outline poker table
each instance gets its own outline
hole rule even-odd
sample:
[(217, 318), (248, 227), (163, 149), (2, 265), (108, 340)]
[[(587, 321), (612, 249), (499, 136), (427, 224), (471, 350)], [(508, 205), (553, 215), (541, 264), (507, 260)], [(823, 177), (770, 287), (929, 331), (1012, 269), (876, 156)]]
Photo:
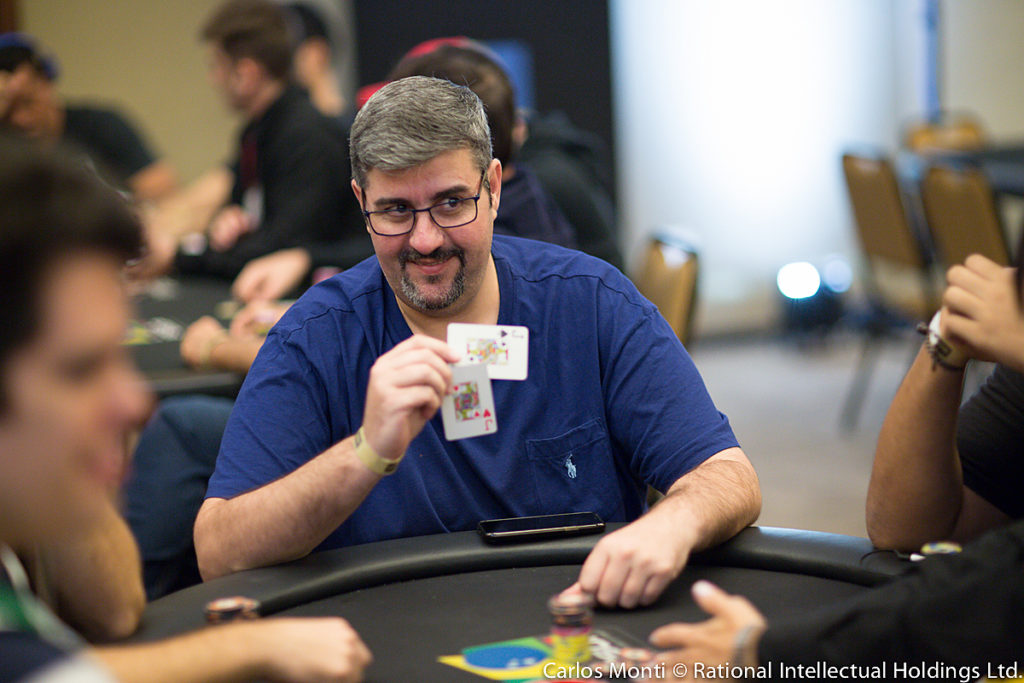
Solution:
[(180, 338), (187, 326), (204, 315), (213, 315), (226, 324), (224, 317), (217, 315), (219, 307), (231, 300), (230, 282), (226, 280), (195, 276), (178, 278), (160, 278), (134, 300), (135, 316), (129, 334), (130, 340), (134, 332), (138, 337), (129, 346), (135, 364), (146, 378), (153, 392), (161, 398), (177, 394), (198, 393), (231, 397), (236, 396), (244, 377), (238, 373), (213, 369), (199, 370), (188, 367), (181, 358), (179, 350)]
[[(134, 641), (146, 641), (178, 634), (205, 625), (204, 604), (217, 598), (238, 595), (258, 599), (262, 616), (341, 616), (349, 621), (374, 653), (375, 661), (367, 672), (366, 681), (484, 681), (478, 675), (438, 662), (440, 656), (455, 655), (473, 646), (544, 634), (551, 628), (546, 599), (575, 582), (582, 563), (600, 536), (593, 535), (499, 546), (485, 544), (473, 531), (386, 541), (318, 553), (292, 563), (235, 574), (192, 587), (150, 603)], [(826, 533), (752, 526), (721, 546), (694, 555), (685, 570), (653, 606), (633, 610), (597, 609), (593, 627), (616, 634), (628, 645), (641, 645), (654, 628), (673, 621), (696, 621), (705, 618), (688, 593), (696, 579), (709, 579), (731, 592), (745, 595), (770, 618), (856, 595), (905, 571), (908, 564), (889, 552), (875, 550), (867, 539)], [(622, 525), (608, 524), (608, 532)]]

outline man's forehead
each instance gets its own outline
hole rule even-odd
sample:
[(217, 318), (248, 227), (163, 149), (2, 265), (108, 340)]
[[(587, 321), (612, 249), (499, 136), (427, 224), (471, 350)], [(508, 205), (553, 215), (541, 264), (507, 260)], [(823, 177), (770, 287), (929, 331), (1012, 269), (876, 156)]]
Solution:
[(457, 149), (446, 151), (419, 165), (399, 170), (389, 170), (372, 168), (367, 172), (365, 192), (372, 187), (375, 192), (390, 192), (396, 189), (405, 188), (409, 190), (436, 191), (459, 185), (474, 186), (480, 172), (474, 165), (471, 153), (468, 149)]
[(60, 259), (47, 269), (39, 293), (38, 308), (43, 335), (61, 335), (71, 331), (70, 337), (87, 336), (86, 332), (104, 334), (107, 326), (123, 324), (122, 320), (127, 318), (129, 307), (118, 264), (115, 258), (101, 254), (85, 253)]

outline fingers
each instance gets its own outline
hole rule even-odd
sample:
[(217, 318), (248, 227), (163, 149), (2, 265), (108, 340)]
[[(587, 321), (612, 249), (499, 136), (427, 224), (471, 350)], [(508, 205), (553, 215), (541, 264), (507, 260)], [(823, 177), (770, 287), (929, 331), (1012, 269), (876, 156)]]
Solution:
[(728, 611), (729, 607), (728, 602), (731, 596), (715, 585), (708, 581), (700, 580), (693, 584), (691, 591), (696, 603), (706, 612), (712, 615), (716, 616)]
[(577, 581), (574, 586), (591, 595), (596, 595), (600, 586), (605, 569), (609, 561), (608, 555), (601, 551), (600, 544), (598, 544), (585, 560)]
[(633, 523), (601, 539), (585, 561), (578, 579), (579, 588), (593, 596), (602, 605), (629, 608), (653, 603), (681, 570), (689, 555), (689, 544), (682, 542), (651, 543), (651, 538), (667, 538), (664, 525), (650, 514)]
[(218, 344), (218, 339), (226, 338), (227, 333), (217, 320), (209, 316), (203, 316), (191, 324), (186, 330), (181, 339), (179, 350), (182, 359), (188, 364), (194, 366), (202, 365), (208, 360), (213, 344)]
[(209, 241), (211, 248), (217, 251), (224, 251), (233, 246), (241, 235), (253, 229), (254, 227), (250, 218), (240, 206), (229, 206), (220, 212), (214, 221), (209, 232)]
[(461, 355), (454, 350), (444, 341), (423, 335), (413, 335), (413, 336), (397, 345), (391, 351), (403, 350), (410, 347), (431, 349), (446, 361), (446, 363), (455, 363), (461, 360)]
[(232, 296), (236, 299), (246, 303), (250, 303), (261, 298), (261, 293), (265, 288), (266, 280), (265, 275), (252, 261), (242, 269), (231, 286)]
[(982, 255), (978, 254), (971, 254), (966, 259), (964, 265), (967, 269), (982, 276), (990, 279), (998, 276), (998, 274), (1004, 270), (1004, 267)]
[[(1014, 269), (1004, 267), (982, 256), (974, 254), (968, 257), (964, 264), (951, 267), (947, 272), (948, 287), (943, 296), (943, 303), (958, 311), (962, 305), (971, 305), (975, 300), (987, 301), (1008, 287), (1012, 287)], [(947, 302), (949, 295), (953, 295), (953, 299)]]
[(679, 648), (688, 646), (693, 640), (693, 635), (698, 627), (696, 625), (681, 623), (673, 623), (658, 628), (649, 635), (649, 642), (656, 647), (664, 649)]
[(371, 368), (363, 424), (366, 439), (383, 458), (399, 458), (424, 425), (439, 409), (444, 396), (449, 392), (452, 373), (449, 363), (458, 360), (458, 356), (445, 342), (421, 335), (414, 335), (381, 356)]
[(736, 625), (761, 624), (765, 621), (759, 611), (744, 597), (730, 594), (708, 581), (701, 580), (694, 583), (691, 592), (696, 602), (702, 609), (713, 617), (723, 618), (729, 622)]
[(233, 318), (230, 325), (230, 334), (241, 337), (264, 337), (290, 307), (286, 304), (258, 302), (247, 306), (237, 313)]

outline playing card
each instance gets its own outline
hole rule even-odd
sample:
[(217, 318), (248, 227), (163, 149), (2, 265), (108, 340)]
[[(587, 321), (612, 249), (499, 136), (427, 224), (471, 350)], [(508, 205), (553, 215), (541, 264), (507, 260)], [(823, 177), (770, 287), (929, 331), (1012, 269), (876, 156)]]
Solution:
[(518, 380), (525, 380), (528, 373), (528, 361), (529, 329), (524, 326), (496, 325), (483, 325), (460, 323), (453, 323), (448, 325), (447, 336), (448, 344), (454, 349), (464, 354), (463, 364), (486, 364), (488, 375), (491, 379)]
[(442, 418), (446, 440), (452, 441), (497, 432), (497, 425), (490, 379), (487, 374), (486, 366), (480, 364), (452, 365), (451, 392), (444, 397), (441, 408)]

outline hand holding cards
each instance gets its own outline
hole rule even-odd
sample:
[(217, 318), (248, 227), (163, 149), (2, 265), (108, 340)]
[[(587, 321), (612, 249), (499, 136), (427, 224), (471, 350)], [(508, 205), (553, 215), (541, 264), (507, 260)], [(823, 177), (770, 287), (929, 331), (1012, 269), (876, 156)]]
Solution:
[(452, 370), (450, 364), (460, 359), (445, 342), (425, 335), (414, 335), (380, 356), (370, 370), (363, 420), (365, 435), (376, 453), (388, 461), (400, 458), (427, 421), (435, 416), (450, 388)]
[(528, 328), (520, 326), (482, 325), (454, 323), (448, 326), (448, 344), (455, 352), (463, 355), (464, 359), (460, 364), (452, 366), (452, 380), (441, 407), (445, 436), (450, 441), (493, 433), (498, 430), (491, 384), (492, 379), (524, 380), (527, 376), (528, 358)]

